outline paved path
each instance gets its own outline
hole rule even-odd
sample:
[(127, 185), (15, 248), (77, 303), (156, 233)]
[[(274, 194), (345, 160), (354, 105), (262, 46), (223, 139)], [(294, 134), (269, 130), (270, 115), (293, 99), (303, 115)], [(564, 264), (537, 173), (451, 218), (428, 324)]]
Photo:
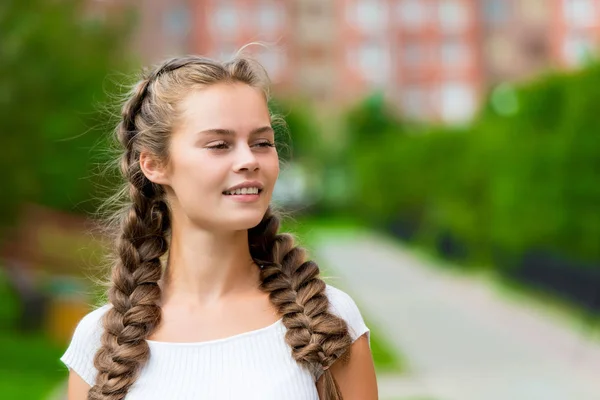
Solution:
[(536, 309), (499, 297), (489, 284), (432, 267), (388, 239), (365, 233), (341, 236), (322, 234), (318, 236), (313, 249), (317, 260), (329, 267), (329, 274), (335, 276), (330, 282), (347, 290), (363, 310), (387, 337), (408, 358), (410, 375), (403, 380), (385, 378), (380, 381), (381, 398), (402, 398), (421, 394), (436, 400), (600, 400), (600, 346), (589, 341), (583, 332), (579, 333)]

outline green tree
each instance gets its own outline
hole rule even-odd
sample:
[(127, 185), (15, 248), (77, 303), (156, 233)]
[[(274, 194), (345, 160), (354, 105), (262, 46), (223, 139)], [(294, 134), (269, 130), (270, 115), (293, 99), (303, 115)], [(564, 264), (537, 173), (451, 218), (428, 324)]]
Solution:
[(0, 34), (3, 43), (0, 47), (0, 146), (2, 153), (0, 168), (4, 173), (0, 183), (0, 226), (11, 222), (20, 203), (30, 201), (65, 210), (85, 211), (92, 209), (96, 176), (95, 165), (102, 161), (93, 150), (102, 149), (104, 141), (110, 130), (110, 123), (100, 109), (102, 104), (107, 104), (107, 93), (115, 93), (115, 80), (107, 76), (112, 71), (126, 71), (129, 67), (127, 50), (130, 13), (115, 13), (103, 21), (85, 13), (82, 0), (33, 0), (5, 1), (0, 7)]

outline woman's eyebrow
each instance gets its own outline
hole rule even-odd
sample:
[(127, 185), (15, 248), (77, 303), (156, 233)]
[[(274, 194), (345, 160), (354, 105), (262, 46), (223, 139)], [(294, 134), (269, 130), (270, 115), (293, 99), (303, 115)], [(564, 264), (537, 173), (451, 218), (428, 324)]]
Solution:
[[(215, 134), (227, 136), (234, 136), (237, 134), (234, 130), (218, 128), (210, 129), (201, 131), (200, 133), (205, 134)], [(250, 133), (251, 136), (260, 134), (273, 132), (273, 128), (270, 126), (265, 126), (253, 129)]]

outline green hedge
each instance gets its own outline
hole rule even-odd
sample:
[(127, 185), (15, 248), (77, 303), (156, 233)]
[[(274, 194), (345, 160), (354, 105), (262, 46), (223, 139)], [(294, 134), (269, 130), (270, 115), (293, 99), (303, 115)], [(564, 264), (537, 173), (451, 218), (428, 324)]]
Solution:
[(378, 109), (367, 103), (349, 111), (347, 116), (350, 145), (347, 161), (355, 184), (353, 208), (356, 213), (375, 223), (386, 223), (392, 220), (417, 224), (419, 240), (432, 244), (442, 235), (450, 235), (453, 240), (465, 247), (471, 260), (478, 263), (491, 261), (498, 251), (517, 256), (531, 249), (550, 250), (575, 260), (590, 261), (600, 260), (600, 68), (595, 65), (575, 73), (552, 73), (523, 86), (503, 90), (513, 106), (502, 108), (495, 93), (485, 105), (470, 127), (461, 130), (439, 127), (416, 130), (396, 116), (388, 115), (382, 122), (382, 106)]

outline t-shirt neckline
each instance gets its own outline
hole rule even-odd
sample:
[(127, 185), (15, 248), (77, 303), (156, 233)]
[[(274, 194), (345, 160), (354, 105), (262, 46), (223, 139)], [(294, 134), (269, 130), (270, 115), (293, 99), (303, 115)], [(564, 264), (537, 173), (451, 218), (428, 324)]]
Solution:
[(240, 339), (261, 334), (271, 330), (283, 324), (283, 318), (281, 318), (269, 325), (264, 327), (244, 332), (221, 338), (197, 342), (171, 342), (163, 341), (145, 340), (149, 345), (154, 346), (193, 346), (197, 347), (215, 344), (225, 343), (230, 341), (234, 341)]

